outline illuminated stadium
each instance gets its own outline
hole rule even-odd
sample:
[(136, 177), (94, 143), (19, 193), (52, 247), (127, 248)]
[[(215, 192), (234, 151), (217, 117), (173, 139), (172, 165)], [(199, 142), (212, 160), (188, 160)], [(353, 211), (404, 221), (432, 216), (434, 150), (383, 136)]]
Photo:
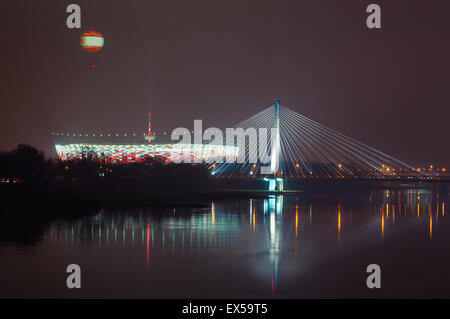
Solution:
[(161, 159), (170, 162), (212, 162), (219, 157), (225, 158), (230, 156), (237, 157), (237, 147), (233, 147), (199, 144), (133, 144), (117, 143), (119, 144), (107, 143), (103, 144), (97, 143), (71, 143), (69, 144), (59, 143), (54, 145), (58, 156), (61, 160), (89, 159), (109, 163), (127, 163), (142, 162), (149, 158)]
[(131, 163), (141, 162), (151, 158), (169, 162), (199, 163), (204, 162), (210, 163), (214, 162), (219, 158), (223, 159), (228, 158), (235, 160), (238, 154), (239, 148), (234, 146), (213, 145), (205, 144), (182, 144), (171, 141), (167, 138), (165, 133), (157, 137), (155, 133), (151, 131), (150, 120), (150, 113), (148, 133), (144, 135), (130, 134), (82, 134), (52, 133), (55, 141), (55, 146), (58, 157), (64, 161), (86, 159), (112, 164)]

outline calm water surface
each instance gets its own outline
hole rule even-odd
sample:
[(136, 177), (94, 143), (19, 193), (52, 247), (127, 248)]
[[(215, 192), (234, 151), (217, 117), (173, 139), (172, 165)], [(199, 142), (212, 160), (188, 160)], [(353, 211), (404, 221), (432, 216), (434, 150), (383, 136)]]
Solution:
[[(279, 196), (266, 199), (231, 200), (212, 202), (209, 207), (193, 209), (103, 210), (92, 216), (73, 221), (58, 221), (47, 224), (31, 243), (24, 245), (10, 240), (0, 243), (0, 297), (72, 297), (211, 298), (215, 297), (232, 298), (299, 298), (333, 298), (360, 297), (364, 298), (397, 297), (450, 297), (450, 219), (448, 215), (448, 195), (426, 190), (412, 190), (406, 189), (356, 193), (323, 194), (313, 199), (303, 196)], [(79, 264), (82, 271), (82, 289), (66, 289), (66, 266), (72, 263)], [(373, 263), (381, 265), (382, 289), (370, 290), (366, 287), (366, 266)]]

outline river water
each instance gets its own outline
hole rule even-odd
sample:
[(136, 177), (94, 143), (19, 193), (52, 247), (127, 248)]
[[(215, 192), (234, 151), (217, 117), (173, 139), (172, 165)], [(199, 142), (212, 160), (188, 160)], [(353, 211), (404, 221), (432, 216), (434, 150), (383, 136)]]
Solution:
[[(299, 194), (269, 197), (265, 199), (229, 200), (213, 202), (207, 207), (183, 209), (104, 209), (93, 215), (70, 221), (61, 220), (50, 222), (32, 235), (32, 239), (24, 243), (8, 240), (0, 243), (0, 297), (43, 298), (104, 298), (109, 297), (136, 298), (335, 298), (450, 297), (450, 224), (448, 195), (424, 189), (386, 190), (377, 191), (328, 193), (312, 196)], [(66, 285), (66, 266), (77, 263), (81, 269), (81, 289), (68, 289)], [(381, 270), (381, 289), (369, 289), (366, 284), (367, 268), (371, 264), (378, 264)]]

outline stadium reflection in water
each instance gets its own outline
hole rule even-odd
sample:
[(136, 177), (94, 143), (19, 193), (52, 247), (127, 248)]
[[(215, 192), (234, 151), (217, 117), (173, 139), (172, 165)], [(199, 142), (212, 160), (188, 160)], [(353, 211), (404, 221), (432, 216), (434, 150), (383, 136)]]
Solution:
[[(275, 196), (265, 199), (213, 202), (209, 208), (192, 209), (124, 210), (102, 210), (96, 215), (72, 222), (64, 221), (52, 223), (42, 241), (35, 244), (41, 255), (29, 253), (29, 249), (0, 250), (1, 256), (8, 257), (9, 266), (22, 261), (52, 280), (44, 265), (60, 258), (62, 264), (79, 263), (83, 270), (84, 287), (75, 295), (90, 297), (338, 297), (396, 297), (429, 296), (450, 297), (449, 281), (445, 271), (450, 265), (450, 224), (446, 217), (447, 196), (428, 190), (383, 190), (374, 192), (331, 195), (318, 199), (310, 199), (300, 196)], [(71, 297), (71, 292), (61, 285), (53, 290), (30, 284), (30, 290), (22, 285), (18, 297), (58, 296)], [(376, 291), (370, 290), (365, 286), (366, 266), (372, 263), (380, 264), (383, 272), (383, 289)], [(21, 277), (17, 271), (12, 277)]]

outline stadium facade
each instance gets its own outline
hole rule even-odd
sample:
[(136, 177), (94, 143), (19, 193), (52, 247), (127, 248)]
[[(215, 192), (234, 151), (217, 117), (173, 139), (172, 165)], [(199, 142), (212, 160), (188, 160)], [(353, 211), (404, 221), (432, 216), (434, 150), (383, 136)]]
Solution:
[(238, 152), (238, 148), (234, 147), (218, 145), (198, 144), (172, 144), (164, 143), (160, 144), (156, 143), (127, 143), (95, 142), (97, 143), (87, 142), (84, 143), (79, 141), (74, 143), (60, 142), (55, 143), (56, 152), (59, 158), (64, 161), (68, 160), (89, 159), (106, 163), (118, 164), (119, 163), (131, 163), (142, 162), (149, 158), (159, 159), (168, 162), (213, 163), (219, 158), (225, 159), (230, 158), (236, 159)]
[(166, 162), (185, 163), (211, 163), (229, 160), (235, 161), (239, 152), (239, 148), (235, 146), (204, 144), (187, 144), (177, 143), (168, 139), (165, 132), (159, 136), (152, 132), (151, 125), (151, 114), (149, 113), (148, 131), (145, 135), (127, 134), (82, 134), (52, 133), (55, 143), (55, 148), (58, 156), (62, 161), (87, 159), (104, 163), (116, 164), (135, 163), (146, 161), (149, 158), (161, 160)]

